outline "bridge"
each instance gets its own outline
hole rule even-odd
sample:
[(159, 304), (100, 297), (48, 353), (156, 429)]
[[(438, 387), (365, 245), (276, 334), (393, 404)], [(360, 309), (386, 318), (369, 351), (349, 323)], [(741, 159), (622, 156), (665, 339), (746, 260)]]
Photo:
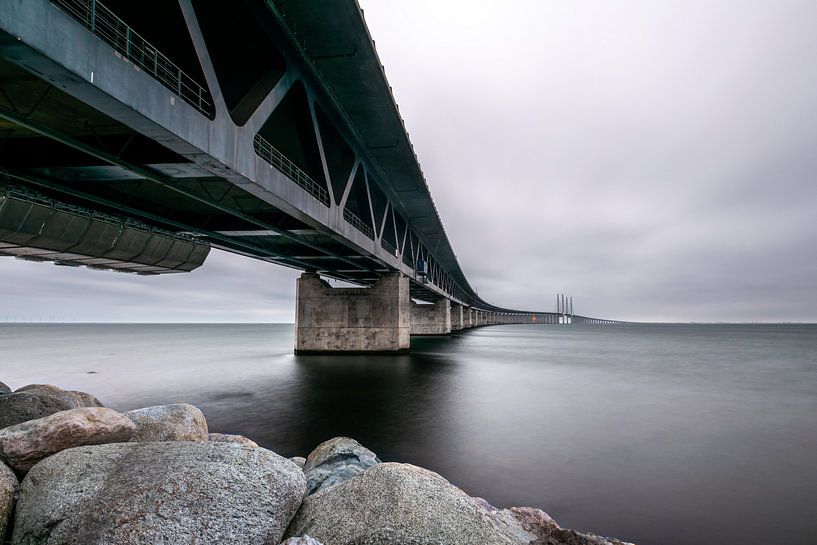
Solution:
[[(183, 0), (144, 3), (126, 0), (8, 0), (0, 3), (0, 253), (21, 258), (149, 275), (192, 271), (203, 263), (211, 247), (304, 271), (297, 284), (296, 352), (407, 351), (411, 334), (440, 334), (483, 325), (513, 323), (611, 323), (563, 311), (546, 312), (505, 308), (483, 301), (469, 283), (447, 237), (363, 17), (356, 1), (240, 0), (230, 3)], [(332, 288), (323, 278), (338, 279), (360, 287)]]

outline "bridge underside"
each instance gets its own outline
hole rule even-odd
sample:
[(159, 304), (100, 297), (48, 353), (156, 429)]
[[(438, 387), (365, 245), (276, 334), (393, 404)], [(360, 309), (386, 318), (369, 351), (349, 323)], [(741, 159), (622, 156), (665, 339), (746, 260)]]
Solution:
[[(377, 145), (361, 146), (353, 133), (365, 124), (350, 127), (311, 73), (270, 6), (262, 1), (245, 1), (227, 9), (214, 3), (181, 1), (161, 3), (158, 14), (127, 1), (33, 0), (23, 6), (4, 5), (3, 21), (10, 27), (0, 34), (0, 183), (24, 186), (58, 202), (134, 219), (171, 232), (187, 233), (214, 247), (365, 286), (373, 285), (379, 278), (398, 269), (411, 278), (411, 296), (429, 301), (443, 294), (465, 296), (428, 248), (436, 239), (421, 240), (422, 216), (410, 223), (401, 209), (412, 196), (393, 184), (400, 176), (383, 174), (382, 165), (370, 163), (372, 154), (394, 155)], [(179, 79), (169, 86), (166, 73), (144, 61), (146, 51), (173, 64)], [(47, 50), (63, 53), (67, 43), (73, 51), (66, 59), (58, 59)], [(88, 25), (88, 6), (95, 7), (96, 27)], [(69, 61), (85, 56), (95, 61), (71, 66)], [(414, 267), (421, 260), (427, 268), (426, 274), (417, 275)], [(15, 24), (35, 38), (27, 44)], [(116, 16), (116, 36), (105, 27)], [(162, 45), (158, 53), (148, 41)]]
[[(18, 257), (149, 274), (189, 271), (200, 266), (210, 246), (292, 268), (327, 277), (378, 290), (397, 275), (395, 299), (425, 301), (431, 305), (408, 306), (396, 316), (365, 322), (358, 307), (372, 296), (352, 291), (341, 297), (328, 290), (318, 299), (345, 309), (346, 322), (377, 328), (396, 319), (398, 324), (361, 350), (403, 350), (409, 332), (440, 334), (477, 325), (517, 322), (556, 323), (555, 314), (516, 311), (485, 303), (470, 287), (448, 241), (390, 91), (358, 6), (347, 0), (328, 0), (319, 6), (292, 0), (243, 0), (229, 3), (183, 0), (152, 3), (150, 10), (128, 0), (30, 0), (0, 3), (0, 252)], [(299, 312), (299, 327), (326, 341), (338, 323), (321, 319), (319, 311)], [(313, 341), (301, 351), (319, 350), (333, 342)]]
[(88, 207), (101, 212), (136, 218), (151, 225), (177, 232), (191, 233), (219, 248), (299, 269), (308, 269), (353, 282), (374, 282), (387, 267), (372, 258), (355, 253), (329, 235), (284, 212), (228, 180), (214, 175), (183, 156), (67, 94), (55, 86), (0, 58), (0, 180), (6, 185), (27, 187), (57, 202)]

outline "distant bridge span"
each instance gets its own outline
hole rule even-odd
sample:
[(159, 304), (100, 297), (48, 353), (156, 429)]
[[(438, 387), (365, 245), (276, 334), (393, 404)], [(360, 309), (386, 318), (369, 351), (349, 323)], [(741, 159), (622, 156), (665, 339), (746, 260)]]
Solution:
[[(559, 314), (505, 308), (483, 301), (469, 283), (448, 240), (358, 5), (352, 0), (329, 0), (317, 3), (294, 0), (246, 0), (227, 3), (185, 0), (145, 3), (124, 0), (29, 0), (0, 2), (0, 253), (31, 259), (148, 274), (191, 271), (203, 263), (210, 246), (304, 271), (298, 285), (296, 351), (396, 351), (408, 349), (408, 334), (443, 334), (475, 325), (524, 322), (559, 323)], [(347, 281), (370, 289), (331, 289), (318, 275)], [(610, 323), (605, 320), (575, 316), (573, 322)], [(418, 306), (411, 299), (433, 303)]]

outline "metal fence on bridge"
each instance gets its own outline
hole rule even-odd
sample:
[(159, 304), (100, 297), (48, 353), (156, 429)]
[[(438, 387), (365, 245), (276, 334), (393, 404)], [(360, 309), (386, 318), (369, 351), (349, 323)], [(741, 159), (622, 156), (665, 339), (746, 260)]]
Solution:
[(214, 107), (208, 90), (201, 85), (136, 32), (102, 3), (96, 0), (51, 0), (51, 2), (91, 31), (94, 35), (112, 47), (124, 57), (149, 74), (160, 83), (202, 113), (210, 118), (214, 116)]

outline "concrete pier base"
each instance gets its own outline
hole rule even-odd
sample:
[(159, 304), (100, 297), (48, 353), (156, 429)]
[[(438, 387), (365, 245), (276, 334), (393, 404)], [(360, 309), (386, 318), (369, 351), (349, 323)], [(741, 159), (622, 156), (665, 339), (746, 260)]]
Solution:
[(474, 327), (473, 318), (473, 309), (469, 308), (464, 308), (463, 313), (463, 322), (464, 320), (463, 328), (466, 329)]
[(466, 327), (464, 321), (464, 309), (463, 305), (456, 303), (452, 303), (450, 312), (451, 318), (451, 331), (458, 331), (463, 329)]
[(411, 314), (408, 278), (398, 273), (383, 277), (372, 288), (333, 288), (315, 273), (303, 273), (297, 282), (295, 337), (295, 354), (356, 353), (393, 353), (408, 352), (410, 345)]
[(448, 299), (443, 298), (432, 304), (418, 304), (411, 301), (411, 335), (446, 335), (451, 333), (451, 314), (450, 303)]

